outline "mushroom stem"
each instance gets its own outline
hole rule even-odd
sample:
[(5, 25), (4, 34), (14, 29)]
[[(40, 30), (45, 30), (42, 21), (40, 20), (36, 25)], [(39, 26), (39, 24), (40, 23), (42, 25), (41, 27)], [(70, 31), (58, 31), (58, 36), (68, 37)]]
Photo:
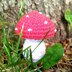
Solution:
[[(46, 53), (46, 48), (44, 43), (44, 41), (41, 42), (41, 40), (26, 39), (23, 45), (23, 50), (24, 50), (30, 46), (32, 46), (28, 50), (31, 48), (31, 52), (32, 52), (32, 59), (33, 59), (33, 62), (36, 62), (41, 59), (45, 54)], [(26, 51), (26, 52), (23, 52), (24, 57), (26, 58), (27, 57), (27, 53), (30, 55), (30, 52)], [(39, 43), (41, 44), (38, 46)], [(30, 58), (30, 56), (28, 58)], [(41, 43), (40, 42), (41, 42)], [(37, 47), (38, 46), (38, 47)], [(36, 47), (37, 47), (37, 48)], [(35, 48), (36, 48), (36, 49)]]

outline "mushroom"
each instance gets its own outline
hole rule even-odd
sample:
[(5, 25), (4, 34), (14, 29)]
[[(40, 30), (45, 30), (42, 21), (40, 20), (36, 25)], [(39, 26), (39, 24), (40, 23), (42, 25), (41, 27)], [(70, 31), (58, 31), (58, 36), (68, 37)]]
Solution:
[[(25, 40), (25, 41), (23, 45), (23, 50), (24, 50), (30, 46), (31, 46), (30, 50), (31, 48), (33, 62), (37, 62), (39, 60), (45, 55), (46, 51), (46, 49), (44, 41), (42, 41), (43, 38), (47, 38), (46, 39), (50, 38), (54, 36), (56, 32), (56, 27), (54, 23), (47, 17), (40, 12), (36, 11), (33, 11), (27, 14), (22, 16), (22, 17), (18, 22), (16, 25), (15, 29), (15, 33), (18, 35), (20, 35), (21, 30), (22, 32), (22, 38), (26, 39)], [(24, 57), (26, 57), (26, 53), (24, 51), (23, 53)]]

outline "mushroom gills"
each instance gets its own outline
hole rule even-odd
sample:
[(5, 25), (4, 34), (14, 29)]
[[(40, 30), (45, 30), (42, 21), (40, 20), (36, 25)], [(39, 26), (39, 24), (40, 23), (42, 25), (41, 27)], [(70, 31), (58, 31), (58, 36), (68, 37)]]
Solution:
[[(30, 48), (32, 53), (32, 60), (33, 60), (33, 62), (36, 62), (41, 59), (45, 54), (46, 53), (46, 47), (45, 47), (44, 41), (41, 42), (41, 40), (26, 39), (23, 45), (23, 50), (24, 52), (23, 52), (24, 57), (26, 60), (27, 58), (30, 59)], [(41, 43), (40, 42), (41, 42)], [(39, 43), (40, 43), (40, 44)], [(38, 47), (37, 46), (38, 46)], [(36, 47), (37, 47), (37, 48)], [(25, 51), (24, 50), (25, 50)]]

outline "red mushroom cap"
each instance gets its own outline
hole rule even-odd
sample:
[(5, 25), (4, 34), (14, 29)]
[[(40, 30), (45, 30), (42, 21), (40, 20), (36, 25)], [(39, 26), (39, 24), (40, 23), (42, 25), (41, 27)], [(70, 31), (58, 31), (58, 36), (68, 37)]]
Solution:
[[(49, 18), (42, 14), (41, 12), (38, 12), (38, 11), (33, 11), (27, 14), (27, 15), (22, 16), (22, 18), (19, 20), (19, 22), (16, 24), (15, 30), (16, 34), (18, 34), (19, 35), (21, 32), (22, 31), (22, 38), (35, 39), (37, 40), (43, 39), (44, 37), (46, 38), (50, 38), (54, 36), (56, 32), (56, 27), (54, 23)], [(45, 37), (45, 35), (47, 36)], [(47, 34), (48, 31), (48, 34)], [(47, 34), (47, 35), (46, 34)]]

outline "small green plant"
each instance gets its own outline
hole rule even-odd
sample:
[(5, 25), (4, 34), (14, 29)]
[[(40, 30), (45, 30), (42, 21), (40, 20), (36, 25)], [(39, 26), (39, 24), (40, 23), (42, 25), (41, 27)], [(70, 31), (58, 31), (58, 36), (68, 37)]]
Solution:
[(67, 9), (65, 13), (65, 18), (68, 22), (69, 23), (68, 26), (69, 31), (71, 31), (72, 29), (72, 14), (70, 9)]
[(48, 69), (55, 65), (62, 57), (64, 52), (64, 50), (61, 44), (59, 43), (58, 43), (53, 46), (47, 49), (46, 54), (43, 59), (42, 61), (43, 63), (43, 67), (44, 69)]

